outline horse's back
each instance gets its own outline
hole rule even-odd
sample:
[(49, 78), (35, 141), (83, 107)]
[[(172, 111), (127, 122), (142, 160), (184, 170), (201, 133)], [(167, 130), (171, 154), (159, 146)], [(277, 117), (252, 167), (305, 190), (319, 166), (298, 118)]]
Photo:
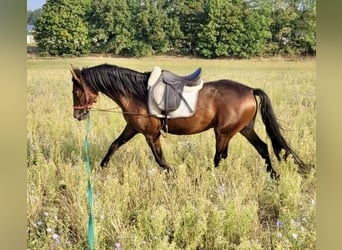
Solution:
[(223, 79), (216, 81), (212, 81), (204, 83), (204, 87), (216, 89), (217, 91), (232, 95), (239, 97), (252, 94), (253, 96), (253, 88), (250, 87), (242, 83), (235, 81), (227, 79)]

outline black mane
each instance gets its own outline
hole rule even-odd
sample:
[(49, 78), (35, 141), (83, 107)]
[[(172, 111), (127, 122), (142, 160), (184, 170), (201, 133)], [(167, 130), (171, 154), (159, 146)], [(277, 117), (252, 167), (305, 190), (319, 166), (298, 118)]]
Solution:
[(124, 68), (118, 66), (105, 64), (100, 65), (88, 68), (83, 68), (81, 72), (82, 76), (85, 80), (86, 84), (93, 90), (97, 92), (101, 92), (106, 95), (114, 99), (116, 99), (119, 95), (123, 95), (127, 96), (132, 95), (138, 98), (143, 101), (146, 101), (148, 93), (147, 90), (147, 83), (151, 72), (141, 73), (130, 69)]

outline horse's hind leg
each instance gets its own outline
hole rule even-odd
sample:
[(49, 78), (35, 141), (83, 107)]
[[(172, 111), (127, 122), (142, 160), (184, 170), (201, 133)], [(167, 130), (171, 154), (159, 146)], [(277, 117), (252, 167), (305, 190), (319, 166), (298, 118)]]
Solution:
[(273, 168), (271, 162), (268, 151), (267, 144), (262, 141), (256, 133), (253, 126), (255, 124), (251, 123), (239, 132), (254, 146), (254, 147), (266, 162), (266, 169), (270, 174), (273, 179), (277, 179), (279, 177)]
[(109, 148), (107, 153), (101, 162), (101, 167), (105, 167), (107, 166), (111, 156), (112, 156), (117, 149), (128, 141), (132, 138), (137, 134), (137, 131), (133, 129), (127, 124), (125, 128), (118, 138), (114, 140), (114, 141)]
[(215, 131), (216, 141), (216, 151), (214, 159), (214, 163), (215, 167), (218, 167), (219, 163), (220, 163), (221, 159), (226, 159), (228, 156), (228, 147), (231, 136), (228, 136), (224, 134), (222, 134), (217, 131)]

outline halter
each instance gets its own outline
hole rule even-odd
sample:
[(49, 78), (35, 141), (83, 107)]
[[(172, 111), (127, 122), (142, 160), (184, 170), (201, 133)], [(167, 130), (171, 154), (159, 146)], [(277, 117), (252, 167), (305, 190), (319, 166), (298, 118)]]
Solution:
[[(86, 112), (90, 110), (93, 106), (93, 103), (97, 102), (96, 101), (96, 96), (97, 98), (98, 94), (95, 94), (90, 91), (89, 90), (84, 84), (82, 80), (81, 82), (85, 96), (85, 104), (81, 105), (75, 105), (73, 106), (74, 110), (84, 110)], [(87, 102), (91, 99), (95, 100), (93, 102), (92, 104), (90, 104)]]
[(74, 110), (82, 110), (82, 109), (87, 111), (91, 109), (93, 106), (94, 105), (88, 104), (87, 105), (83, 105), (73, 106)]

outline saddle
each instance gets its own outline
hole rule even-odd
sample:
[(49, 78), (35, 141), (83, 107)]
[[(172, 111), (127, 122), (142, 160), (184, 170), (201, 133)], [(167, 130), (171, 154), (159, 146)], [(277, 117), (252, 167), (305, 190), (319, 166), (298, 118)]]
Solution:
[(180, 104), (183, 99), (183, 94), (184, 87), (194, 87), (198, 86), (202, 83), (201, 76), (201, 68), (199, 68), (191, 74), (186, 76), (179, 76), (172, 72), (166, 70), (162, 70), (159, 78), (155, 83), (151, 90), (153, 95), (154, 100), (161, 111), (168, 113), (174, 111), (179, 108)]
[(199, 68), (192, 73), (192, 74), (185, 76), (180, 76), (175, 74), (175, 73), (165, 70), (162, 71), (163, 79), (165, 82), (165, 83), (173, 85), (176, 84), (182, 84), (186, 86), (196, 86), (200, 84), (200, 79), (202, 71), (201, 68)]
[(189, 75), (184, 76), (180, 76), (172, 72), (165, 70), (161, 70), (159, 67), (155, 66), (148, 81), (148, 93), (149, 91), (148, 105), (150, 114), (151, 114), (164, 119), (164, 125), (167, 127), (166, 123), (168, 119), (184, 117), (189, 117), (194, 113), (197, 101), (198, 91), (203, 87), (203, 81), (201, 77), (202, 70), (199, 68)]

